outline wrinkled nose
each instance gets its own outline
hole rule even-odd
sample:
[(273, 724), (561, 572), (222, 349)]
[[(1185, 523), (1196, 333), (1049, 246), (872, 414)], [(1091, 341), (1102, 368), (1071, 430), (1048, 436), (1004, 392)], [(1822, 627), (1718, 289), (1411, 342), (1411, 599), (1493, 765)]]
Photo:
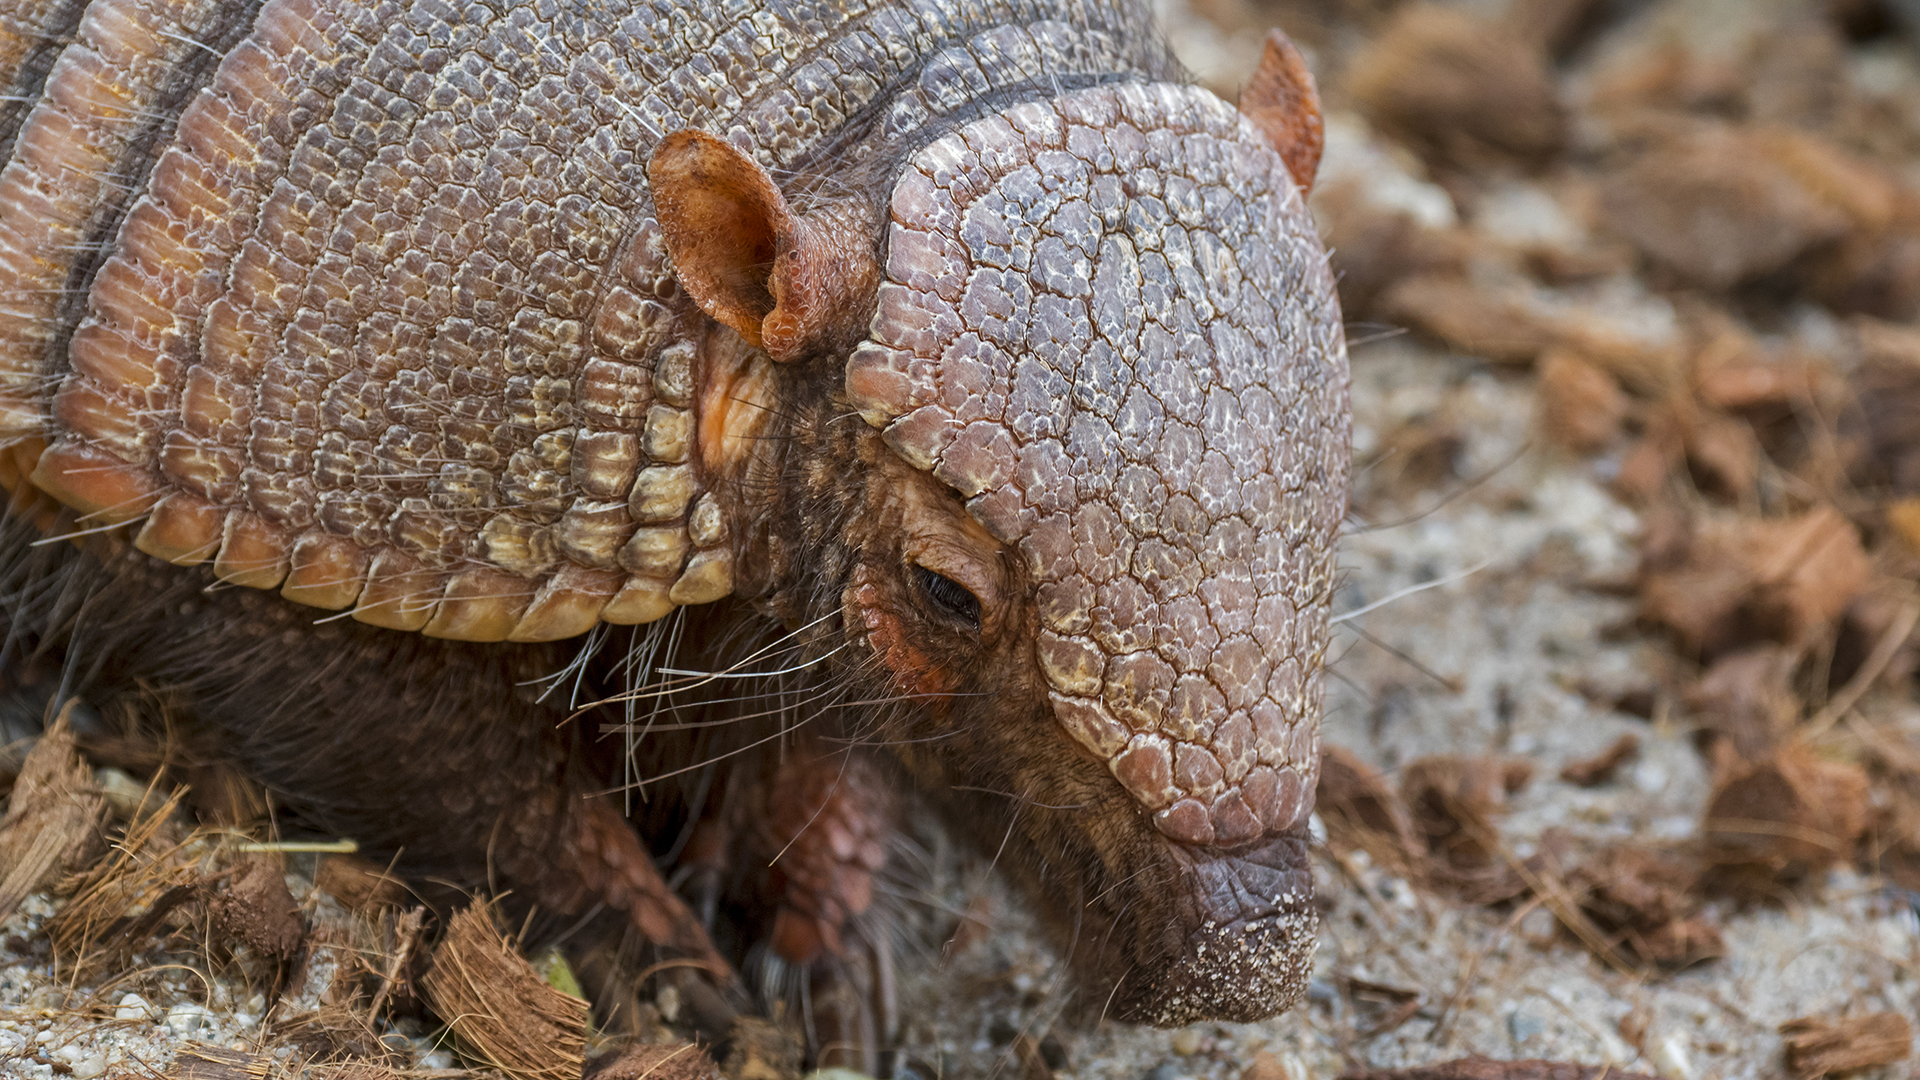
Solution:
[(1295, 1004), (1307, 986), (1318, 931), (1304, 827), (1231, 854), (1193, 855), (1190, 871), (1192, 927), (1174, 961), (1131, 984), (1123, 984), (1121, 1019), (1174, 1027), (1203, 1019), (1249, 1022), (1275, 1015)]

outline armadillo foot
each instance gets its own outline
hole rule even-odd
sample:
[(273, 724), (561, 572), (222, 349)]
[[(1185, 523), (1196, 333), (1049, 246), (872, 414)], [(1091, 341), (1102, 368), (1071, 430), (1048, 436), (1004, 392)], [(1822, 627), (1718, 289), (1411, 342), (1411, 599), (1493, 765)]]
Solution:
[[(738, 987), (737, 973), (716, 949), (704, 925), (659, 874), (652, 857), (626, 819), (612, 805), (601, 799), (588, 799), (573, 819), (571, 852), (577, 872), (594, 900), (626, 913), (630, 922), (649, 943), (679, 955), (688, 965), (704, 970), (720, 987), (731, 989)], [(567, 897), (558, 904), (562, 909), (575, 906)]]

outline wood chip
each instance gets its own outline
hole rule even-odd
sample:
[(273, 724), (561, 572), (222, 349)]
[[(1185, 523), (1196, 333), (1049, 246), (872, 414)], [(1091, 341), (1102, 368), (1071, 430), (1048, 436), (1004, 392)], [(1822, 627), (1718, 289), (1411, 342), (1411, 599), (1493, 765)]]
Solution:
[(1543, 48), (1510, 33), (1504, 25), (1482, 20), (1451, 6), (1430, 3), (1405, 5), (1380, 37), (1354, 62), (1347, 84), (1369, 120), (1438, 163), (1468, 167), (1502, 161), (1540, 162), (1557, 152), (1566, 138), (1567, 119)]
[(1906, 1059), (1912, 1052), (1914, 1033), (1908, 1021), (1896, 1012), (1882, 1012), (1848, 1019), (1802, 1017), (1780, 1025), (1787, 1067), (1796, 1076), (1810, 1078), (1887, 1064)]
[(287, 887), (283, 870), (276, 859), (255, 855), (238, 861), (224, 887), (206, 901), (216, 927), (226, 936), (230, 944), (245, 946), (269, 959), (283, 963), (295, 958), (304, 942), (307, 930), (298, 906)]
[(7, 918), (24, 898), (83, 866), (99, 846), (106, 813), (105, 798), (94, 788), (90, 771), (79, 755), (68, 723), (71, 701), (26, 757), (12, 791), (6, 815), (0, 822), (0, 920)]
[(1605, 750), (1596, 755), (1570, 762), (1560, 770), (1559, 776), (1563, 780), (1581, 787), (1594, 787), (1610, 782), (1621, 765), (1636, 758), (1639, 754), (1640, 740), (1636, 735), (1629, 733), (1621, 736)]
[(1577, 451), (1590, 452), (1603, 448), (1618, 435), (1629, 410), (1629, 399), (1611, 374), (1569, 350), (1556, 348), (1545, 353), (1539, 360), (1538, 406), (1542, 433), (1551, 441)]
[(1716, 863), (1728, 866), (1760, 866), (1778, 875), (1794, 876), (1825, 867), (1850, 856), (1868, 821), (1868, 780), (1864, 771), (1854, 764), (1824, 760), (1802, 746), (1790, 744), (1763, 761), (1732, 764), (1716, 782), (1702, 825)]
[(577, 1080), (581, 1077), (589, 1016), (589, 1004), (550, 987), (497, 929), (489, 906), (478, 902), (453, 915), (447, 936), (435, 953), (433, 965), (421, 982), (429, 1006), (450, 1028), (463, 1047), (516, 1080)]

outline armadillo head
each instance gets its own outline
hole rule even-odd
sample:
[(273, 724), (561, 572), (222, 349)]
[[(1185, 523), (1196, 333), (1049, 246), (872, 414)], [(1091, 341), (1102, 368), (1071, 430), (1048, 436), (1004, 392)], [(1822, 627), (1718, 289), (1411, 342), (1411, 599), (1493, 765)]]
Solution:
[[(1304, 823), (1312, 808), (1335, 539), (1345, 507), (1350, 437), (1345, 350), (1333, 280), (1301, 199), (1318, 150), (1300, 151), (1312, 110), (1310, 83), (1282, 39), (1252, 93), (1279, 82), (1294, 99), (1243, 113), (1200, 88), (1164, 83), (1104, 84), (1014, 105), (960, 127), (910, 155), (885, 205), (880, 259), (864, 338), (843, 351), (845, 379), (791, 485), (844, 508), (838, 541), (804, 557), (812, 570), (837, 576), (844, 627), (863, 668), (916, 705), (890, 742), (925, 780), (963, 790), (955, 801), (990, 847), (1023, 833), (1031, 884), (1069, 935), (1091, 1000), (1126, 1018), (1164, 1024), (1263, 1017), (1290, 1005), (1304, 986), (1315, 932)], [(832, 254), (789, 222), (770, 283), (743, 323), (777, 359), (803, 323), (809, 289), (780, 267)], [(729, 294), (699, 281), (700, 258), (675, 261), (694, 296)], [(666, 213), (670, 245), (696, 245)], [(706, 191), (725, 169), (707, 150)], [(709, 228), (731, 227), (728, 213), (704, 215)]]

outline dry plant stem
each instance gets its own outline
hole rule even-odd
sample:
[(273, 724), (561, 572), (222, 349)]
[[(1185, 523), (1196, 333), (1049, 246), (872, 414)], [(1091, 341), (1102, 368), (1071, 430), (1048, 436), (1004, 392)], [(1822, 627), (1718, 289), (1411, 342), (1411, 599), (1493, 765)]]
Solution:
[(197, 868), (180, 856), (198, 834), (176, 841), (157, 853), (149, 849), (163, 842), (165, 830), (184, 797), (185, 789), (179, 789), (150, 813), (130, 821), (120, 841), (114, 845), (111, 854), (81, 876), (72, 899), (49, 921), (46, 928), (56, 958), (80, 976), (104, 958), (97, 949), (101, 938), (114, 930), (144, 927), (144, 922), (129, 924), (123, 922), (138, 907), (151, 917), (173, 892), (178, 903), (179, 889), (192, 887), (200, 878)]
[(1823, 734), (1843, 716), (1847, 714), (1884, 671), (1920, 621), (1920, 601), (1909, 600), (1901, 609), (1893, 623), (1882, 636), (1864, 664), (1807, 724), (1805, 737), (1810, 739)]
[(1441, 1040), (1457, 1013), (1457, 1009), (1473, 988), (1479, 967), (1494, 948), (1530, 914), (1545, 903), (1545, 898), (1537, 895), (1518, 907), (1487, 943), (1464, 962), (1460, 973), (1456, 980), (1456, 989), (1444, 1004), (1428, 1037), (1428, 1041), (1437, 1043)]
[(368, 1011), (369, 1016), (378, 1017), (384, 1004), (411, 961), (413, 953), (418, 944), (424, 924), (425, 909), (417, 907), (399, 916), (396, 926), (398, 944)]
[(1416, 969), (1400, 952), (1396, 942), (1404, 937), (1405, 924), (1398, 918), (1387, 913), (1385, 901), (1345, 857), (1329, 849), (1324, 849), (1343, 873), (1360, 891), (1375, 915), (1391, 933), (1382, 933), (1381, 938), (1387, 942), (1388, 951), (1404, 973), (1417, 981), (1420, 976)]
[(1537, 873), (1514, 854), (1497, 833), (1479, 825), (1458, 809), (1450, 807), (1456, 818), (1472, 833), (1475, 840), (1490, 850), (1497, 851), (1510, 868), (1541, 898), (1560, 921), (1609, 966), (1622, 974), (1633, 977), (1639, 970), (1620, 954), (1580, 908), (1577, 901), (1556, 875)]

